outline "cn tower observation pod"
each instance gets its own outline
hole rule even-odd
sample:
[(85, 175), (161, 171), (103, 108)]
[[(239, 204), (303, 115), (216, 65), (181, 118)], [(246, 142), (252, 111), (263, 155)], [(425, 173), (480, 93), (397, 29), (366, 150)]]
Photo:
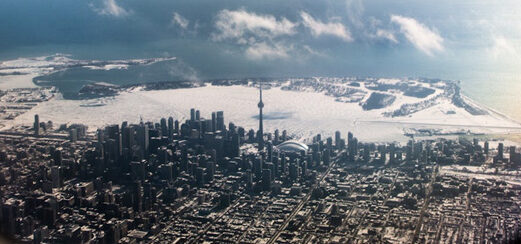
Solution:
[(286, 141), (276, 146), (276, 147), (279, 151), (288, 152), (298, 152), (305, 151), (305, 153), (308, 149), (308, 146), (302, 143), (296, 141), (290, 140), (291, 141)]

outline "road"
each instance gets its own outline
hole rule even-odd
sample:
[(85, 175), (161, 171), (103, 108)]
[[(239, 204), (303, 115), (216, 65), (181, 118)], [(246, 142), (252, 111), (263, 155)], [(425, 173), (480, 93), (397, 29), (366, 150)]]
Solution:
[(322, 175), (320, 178), (313, 186), (308, 192), (307, 194), (300, 202), (297, 206), (278, 229), (275, 234), (271, 237), (267, 244), (273, 244), (279, 237), (282, 232), (286, 229), (288, 225), (291, 221), (309, 200), (311, 197), (312, 193), (320, 184), (330, 172), (333, 167), (338, 161), (341, 157), (346, 151), (347, 150), (341, 150), (337, 155), (332, 161), (327, 169)]
[(431, 180), (428, 185), (426, 190), (427, 192), (423, 206), (420, 212), (419, 218), (412, 238), (412, 244), (417, 243), (418, 237), (421, 227), (423, 223), (423, 219), (425, 215), (425, 213), (428, 207), (433, 190), (433, 184), (435, 183), (438, 171), (439, 171), (438, 166), (436, 166), (433, 170), (431, 178)]

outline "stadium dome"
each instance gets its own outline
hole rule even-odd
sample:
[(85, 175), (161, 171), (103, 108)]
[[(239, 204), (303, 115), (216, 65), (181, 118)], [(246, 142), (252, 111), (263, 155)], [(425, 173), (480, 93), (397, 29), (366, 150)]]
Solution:
[(308, 146), (302, 143), (295, 141), (286, 141), (276, 146), (277, 149), (281, 151), (288, 152), (295, 152), (306, 151), (308, 150)]

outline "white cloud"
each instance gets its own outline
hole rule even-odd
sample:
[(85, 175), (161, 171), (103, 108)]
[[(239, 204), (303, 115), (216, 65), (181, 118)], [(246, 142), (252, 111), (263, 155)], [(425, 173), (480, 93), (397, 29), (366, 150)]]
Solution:
[(502, 59), (506, 59), (510, 58), (517, 59), (519, 58), (519, 55), (516, 49), (510, 40), (507, 39), (503, 36), (493, 36), (493, 46), (489, 50), (492, 56), (495, 60)]
[(280, 44), (271, 45), (264, 42), (259, 42), (261, 43), (256, 43), (250, 46), (246, 49), (245, 54), (247, 58), (255, 60), (268, 59), (284, 59), (289, 57), (288, 53), (292, 47), (286, 47)]
[(186, 30), (188, 28), (189, 22), (189, 21), (178, 13), (174, 11), (171, 22), (173, 24), (171, 25), (176, 25)]
[(198, 75), (198, 73), (194, 68), (180, 60), (181, 59), (176, 59), (175, 62), (169, 62), (166, 67), (168, 71), (168, 74), (173, 78), (180, 78), (185, 79), (191, 81), (199, 81), (200, 79)]
[(303, 45), (302, 48), (307, 54), (310, 54), (305, 56), (307, 56), (312, 55), (310, 56), (322, 57), (326, 57), (328, 56), (324, 53), (323, 52), (314, 50), (314, 49), (307, 45)]
[(393, 32), (389, 30), (379, 29), (377, 29), (376, 33), (376, 37), (386, 39), (394, 43), (398, 43), (398, 41), (395, 36)]
[(342, 23), (336, 22), (331, 22), (325, 23), (315, 19), (307, 13), (302, 11), (300, 14), (303, 21), (303, 25), (310, 29), (313, 36), (317, 37), (321, 35), (330, 35), (335, 36), (349, 42), (353, 40), (350, 33), (347, 29)]
[(214, 40), (233, 39), (242, 39), (247, 35), (253, 35), (258, 37), (271, 38), (283, 35), (292, 35), (296, 33), (295, 28), (297, 24), (290, 21), (285, 18), (278, 20), (272, 15), (261, 15), (243, 10), (230, 11), (225, 9), (219, 12), (216, 18), (215, 25), (219, 33), (213, 35)]
[(331, 35), (340, 38), (345, 41), (352, 41), (351, 35), (345, 26), (338, 22), (331, 20), (333, 22), (325, 23), (314, 19), (306, 13), (301, 13), (302, 20), (298, 21), (291, 21), (284, 17), (276, 17), (272, 15), (265, 15), (253, 12), (249, 12), (243, 9), (235, 10), (225, 10), (220, 11), (215, 18), (215, 32), (211, 34), (212, 41), (231, 42), (237, 45), (246, 58), (253, 60), (265, 60), (286, 59), (293, 58), (297, 61), (313, 56), (325, 57), (326, 55), (312, 49), (308, 46), (301, 43), (292, 42), (291, 37), (297, 34), (297, 27), (302, 24), (311, 30), (311, 34), (315, 36), (326, 35)]
[(412, 18), (400, 16), (401, 15), (391, 15), (391, 22), (398, 24), (400, 26), (400, 30), (405, 36), (407, 40), (413, 44), (416, 48), (430, 56), (434, 55), (434, 52), (445, 50), (443, 44), (444, 39), (440, 35), (423, 24)]
[(216, 17), (215, 25), (217, 32), (212, 34), (213, 41), (222, 41), (229, 40), (235, 42), (244, 51), (244, 55), (249, 59), (254, 60), (260, 60), (265, 59), (269, 60), (276, 59), (287, 59), (294, 48), (285, 44), (283, 37), (295, 35), (298, 24), (285, 18), (276, 18), (271, 15), (262, 15), (241, 9), (236, 11), (228, 10), (223, 10), (218, 13)]
[(361, 0), (346, 0), (347, 17), (348, 17), (350, 21), (356, 28), (360, 29), (364, 28), (364, 23), (363, 18), (364, 12), (364, 8), (363, 4)]
[(117, 4), (116, 0), (103, 0), (101, 8), (97, 8), (93, 7), (94, 11), (95, 11), (99, 14), (104, 15), (108, 15), (116, 17), (121, 17), (126, 16), (130, 14), (130, 11), (126, 10)]

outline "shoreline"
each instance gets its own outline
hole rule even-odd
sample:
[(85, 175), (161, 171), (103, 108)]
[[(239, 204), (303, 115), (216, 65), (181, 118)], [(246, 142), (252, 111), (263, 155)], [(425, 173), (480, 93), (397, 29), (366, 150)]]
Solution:
[[(284, 90), (280, 88), (290, 80), (284, 81), (284, 79), (274, 79), (268, 81), (270, 88), (278, 88), (277, 95), (281, 92), (303, 92), (307, 93), (306, 98), (310, 94), (316, 94), (309, 96), (315, 99), (319, 96), (327, 100), (316, 100), (316, 103), (326, 103), (333, 107), (341, 110), (346, 109), (355, 113), (355, 120), (350, 122), (350, 118), (353, 114), (345, 113), (345, 117), (332, 117), (340, 122), (325, 121), (318, 116), (316, 122), (308, 121), (305, 123), (311, 123), (307, 133), (306, 128), (300, 128), (305, 131), (298, 131), (299, 136), (303, 141), (310, 136), (311, 131), (315, 131), (317, 125), (312, 123), (325, 123), (319, 127), (333, 128), (335, 122), (339, 125), (343, 123), (352, 123), (353, 125), (347, 126), (338, 126), (337, 129), (348, 127), (356, 127), (357, 122), (382, 124), (390, 124), (390, 126), (370, 126), (367, 128), (392, 128), (396, 132), (406, 128), (423, 128), (427, 127), (434, 128), (452, 127), (456, 128), (478, 128), (476, 136), (480, 134), (500, 136), (504, 136), (521, 134), (521, 123), (513, 119), (505, 114), (480, 103), (467, 96), (462, 93), (458, 95), (469, 105), (486, 111), (487, 115), (474, 115), (464, 111), (466, 109), (457, 106), (444, 98), (440, 98), (435, 104), (417, 111), (410, 114), (393, 118), (386, 118), (379, 115), (387, 110), (399, 108), (400, 103), (380, 109), (363, 111), (356, 107), (357, 103), (347, 103), (336, 100), (338, 97), (334, 94), (328, 94), (323, 90), (313, 90), (314, 88), (306, 92), (306, 86), (303, 86), (304, 90), (300, 91), (296, 90)], [(176, 93), (183, 94), (188, 97), (202, 95), (201, 92), (207, 96), (212, 89), (220, 89), (220, 92), (225, 92), (226, 88), (235, 89), (239, 89), (237, 87), (251, 88), (255, 79), (232, 79), (226, 80), (221, 80), (198, 82), (192, 83), (198, 85), (178, 85), (182, 82), (153, 82), (122, 86), (117, 88), (118, 92), (112, 96), (107, 96), (95, 97), (85, 99), (73, 100), (63, 98), (63, 94), (59, 91), (52, 99), (40, 103), (30, 110), (11, 121), (5, 121), (5, 126), (0, 130), (5, 130), (14, 126), (25, 124), (30, 119), (26, 113), (32, 114), (36, 111), (46, 111), (44, 107), (50, 104), (57, 110), (59, 106), (57, 104), (61, 103), (64, 108), (58, 109), (70, 118), (69, 122), (65, 121), (59, 121), (64, 118), (51, 118), (51, 120), (68, 123), (76, 123), (83, 122), (81, 114), (72, 115), (78, 111), (74, 110), (89, 112), (96, 111), (103, 113), (103, 111), (113, 114), (117, 111), (107, 112), (113, 107), (124, 97), (132, 97), (135, 99), (147, 99), (152, 103), (136, 104), (142, 107), (135, 116), (146, 114), (151, 109), (160, 109), (168, 104), (168, 106), (176, 106), (175, 99), (171, 102), (168, 97)], [(325, 83), (316, 83), (319, 84), (329, 84), (338, 85), (342, 87), (348, 86), (347, 81), (359, 82), (364, 84), (363, 88), (366, 93), (379, 92), (378, 90), (367, 90), (365, 87), (366, 82), (378, 82), (380, 78), (369, 78), (364, 80), (360, 80), (355, 77), (320, 77), (326, 79)], [(48, 70), (49, 66), (45, 65), (45, 70), (32, 70), (36, 73), (26, 74), (26, 78), (32, 77), (31, 84), (37, 87), (44, 87), (34, 80), (35, 77), (53, 73), (68, 69), (67, 66), (60, 65), (64, 69), (58, 69)], [(405, 104), (417, 101), (422, 101), (435, 95), (429, 96), (424, 98), (410, 97), (400, 97), (405, 95), (397, 92), (401, 103)], [(453, 136), (458, 136), (460, 132), (448, 130), (442, 132), (448, 134), (437, 134), (436, 137)], [(450, 110), (458, 111), (458, 116), (454, 117), (449, 115), (440, 114), (438, 110)], [(245, 97), (240, 99), (255, 100), (254, 98), (256, 91), (250, 90), (240, 90), (251, 94), (251, 97)], [(430, 87), (428, 80), (411, 80), (425, 87)], [(157, 100), (152, 94), (157, 94), (161, 96), (167, 93), (172, 94)], [(318, 115), (328, 109), (327, 106), (322, 108), (319, 105), (317, 112), (320, 111)], [(248, 120), (249, 124), (253, 124), (249, 115), (238, 120)], [(289, 96), (298, 97), (299, 95), (285, 93), (279, 96), (285, 97)], [(296, 107), (281, 107), (281, 109), (298, 109), (298, 104), (295, 104)], [(273, 120), (279, 127), (285, 124), (277, 120)], [(154, 115), (149, 115), (151, 120), (160, 115), (154, 112)], [(121, 60), (117, 62), (135, 62), (135, 60)], [(95, 127), (101, 127), (107, 124), (97, 123)], [(98, 106), (85, 106), (85, 104), (101, 104)], [(403, 130), (400, 134), (402, 138), (407, 136)], [(447, 116), (445, 120), (439, 118), (438, 115)], [(234, 113), (238, 111), (224, 110), (228, 113)], [(479, 125), (483, 121), (490, 123), (486, 125)], [(197, 89), (211, 89), (204, 92)], [(460, 124), (456, 123), (459, 118), (463, 123)], [(278, 97), (276, 102), (285, 100)], [(412, 78), (400, 79), (404, 82)], [(498, 133), (498, 130), (505, 130), (504, 133)], [(67, 114), (67, 109), (71, 110), (71, 114)], [(429, 121), (429, 117), (438, 119)], [(328, 83), (327, 79), (331, 79), (332, 83)], [(388, 141), (388, 139), (381, 138), (382, 141)], [(313, 103), (306, 106), (314, 107)], [(304, 80), (313, 78), (298, 78)], [(74, 106), (74, 108), (65, 108), (68, 106)], [(55, 114), (52, 110), (48, 114)], [(442, 81), (450, 83), (455, 81)], [(217, 96), (215, 101), (221, 99)], [(266, 83), (266, 79), (260, 79)], [(453, 84), (460, 88), (459, 84)], [(223, 107), (229, 107), (229, 105), (223, 105)], [(283, 110), (273, 112), (285, 112)], [(97, 86), (102, 83), (96, 82)], [(267, 89), (268, 93), (272, 89)], [(178, 100), (182, 105), (182, 100)], [(446, 107), (450, 105), (456, 107)], [(308, 114), (301, 116), (309, 116), (309, 112)], [(514, 129), (516, 132), (509, 131)], [(288, 118), (294, 120), (297, 118)], [(301, 101), (305, 103), (309, 101)], [(197, 103), (193, 106), (197, 107)], [(254, 109), (250, 112), (254, 113)], [(478, 130), (482, 128), (486, 130)], [(200, 108), (203, 110), (207, 108)]]

